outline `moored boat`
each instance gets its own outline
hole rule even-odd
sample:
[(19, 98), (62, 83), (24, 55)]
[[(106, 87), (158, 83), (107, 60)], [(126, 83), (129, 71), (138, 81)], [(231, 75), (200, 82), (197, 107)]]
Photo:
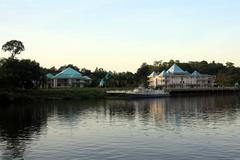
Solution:
[(169, 96), (169, 93), (164, 91), (165, 90), (158, 90), (148, 89), (140, 87), (133, 90), (121, 91), (116, 90), (112, 91), (107, 91), (106, 93), (112, 96), (117, 97), (135, 98), (153, 98), (164, 97)]

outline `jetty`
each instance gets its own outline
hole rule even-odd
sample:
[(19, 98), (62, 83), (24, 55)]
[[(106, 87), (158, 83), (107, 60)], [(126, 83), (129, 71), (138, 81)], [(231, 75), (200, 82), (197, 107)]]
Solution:
[(112, 97), (119, 98), (157, 98), (173, 96), (195, 95), (208, 95), (227, 94), (240, 93), (240, 88), (234, 87), (216, 87), (214, 88), (170, 88), (159, 90), (161, 89), (151, 89), (137, 88), (133, 90), (127, 90), (123, 91), (123, 90), (120, 91), (116, 90), (110, 91), (106, 91), (106, 93)]
[(169, 93), (171, 96), (178, 95), (195, 94), (219, 94), (236, 93), (240, 93), (240, 88), (238, 87), (213, 87), (211, 88), (173, 88), (165, 89), (165, 91)]

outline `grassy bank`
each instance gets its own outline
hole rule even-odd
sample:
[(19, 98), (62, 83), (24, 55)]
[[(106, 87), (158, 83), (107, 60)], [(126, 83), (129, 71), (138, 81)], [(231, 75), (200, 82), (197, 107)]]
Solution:
[(78, 89), (46, 89), (26, 90), (0, 90), (0, 102), (4, 102), (8, 103), (15, 102), (24, 102), (39, 101), (54, 100), (58, 100), (77, 99), (103, 99), (107, 97), (107, 94), (104, 92), (108, 89), (96, 88), (80, 88)]

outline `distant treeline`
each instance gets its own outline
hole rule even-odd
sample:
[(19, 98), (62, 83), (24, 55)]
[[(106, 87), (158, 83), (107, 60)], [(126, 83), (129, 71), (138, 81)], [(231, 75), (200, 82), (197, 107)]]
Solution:
[(137, 71), (136, 73), (128, 72), (111, 72), (106, 70), (102, 68), (97, 68), (93, 71), (85, 68), (79, 68), (72, 64), (62, 66), (58, 69), (54, 67), (50, 68), (42, 68), (38, 62), (27, 59), (19, 60), (14, 57), (19, 54), (26, 49), (21, 41), (11, 40), (2, 46), (2, 50), (6, 52), (10, 52), (11, 54), (9, 58), (4, 58), (0, 59), (0, 89), (3, 88), (11, 89), (12, 88), (41, 88), (46, 81), (46, 74), (49, 73), (56, 74), (58, 73), (67, 67), (71, 67), (76, 70), (87, 76), (91, 77), (92, 80), (91, 87), (98, 87), (100, 82), (100, 81), (104, 79), (105, 83), (104, 87), (119, 88), (132, 88), (141, 85), (147, 86), (147, 76), (154, 71), (159, 73), (163, 70), (166, 70), (170, 67), (175, 63), (179, 65), (183, 69), (191, 73), (196, 70), (203, 74), (216, 75), (217, 79), (216, 80), (217, 84), (221, 86), (226, 86), (233, 85), (236, 83), (240, 83), (240, 67), (235, 67), (233, 63), (229, 62), (225, 64), (213, 62), (209, 63), (207, 61), (182, 63), (178, 60), (171, 60), (168, 62), (156, 61), (152, 64), (143, 63)]
[[(182, 63), (178, 61), (171, 60), (170, 62), (156, 61), (152, 64), (143, 63), (137, 71), (136, 73), (126, 72), (111, 72), (111, 76), (106, 82), (106, 87), (127, 88), (131, 88), (136, 87), (140, 85), (147, 85), (147, 76), (154, 71), (159, 73), (163, 70), (167, 70), (172, 64), (176, 63), (183, 69), (191, 73), (196, 70), (203, 74), (217, 75), (216, 81), (219, 86), (228, 86), (233, 85), (236, 83), (240, 83), (240, 67), (235, 67), (233, 63), (229, 62), (225, 64), (213, 62), (209, 63), (205, 61), (198, 62), (194, 62)], [(42, 86), (42, 84), (46, 82), (46, 74), (49, 73), (56, 74), (58, 73), (67, 67), (71, 67), (85, 75), (86, 75), (92, 78), (92, 82), (90, 87), (98, 87), (100, 82), (100, 81), (110, 72), (101, 68), (96, 68), (94, 71), (84, 68), (81, 69), (76, 66), (71, 64), (62, 66), (58, 69), (54, 67), (50, 68), (46, 68), (40, 67), (39, 63), (29, 60), (21, 60), (9, 58), (7, 59), (0, 59), (0, 87), (3, 88), (38, 88)]]

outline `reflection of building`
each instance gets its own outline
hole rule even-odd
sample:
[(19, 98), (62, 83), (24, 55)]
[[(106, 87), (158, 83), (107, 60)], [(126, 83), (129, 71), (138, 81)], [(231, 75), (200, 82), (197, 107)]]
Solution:
[(81, 88), (91, 83), (91, 78), (90, 78), (87, 76), (83, 76), (82, 74), (75, 70), (70, 67), (68, 67), (61, 72), (55, 75), (50, 74), (47, 74), (47, 86), (50, 87), (56, 88), (57, 87), (81, 87)]
[(200, 72), (194, 71), (191, 75), (189, 72), (185, 71), (183, 71), (180, 67), (175, 64), (174, 65), (167, 70), (168, 71), (163, 70), (160, 74), (158, 74), (154, 72), (150, 75), (148, 77), (149, 87), (156, 88), (209, 88), (214, 86), (215, 82), (216, 76), (209, 75), (203, 74), (198, 73)]
[(165, 110), (166, 105), (166, 101), (160, 100), (152, 100), (154, 101), (150, 101), (149, 106), (149, 111), (152, 115), (156, 122), (157, 121), (163, 121), (165, 118), (166, 111)]

